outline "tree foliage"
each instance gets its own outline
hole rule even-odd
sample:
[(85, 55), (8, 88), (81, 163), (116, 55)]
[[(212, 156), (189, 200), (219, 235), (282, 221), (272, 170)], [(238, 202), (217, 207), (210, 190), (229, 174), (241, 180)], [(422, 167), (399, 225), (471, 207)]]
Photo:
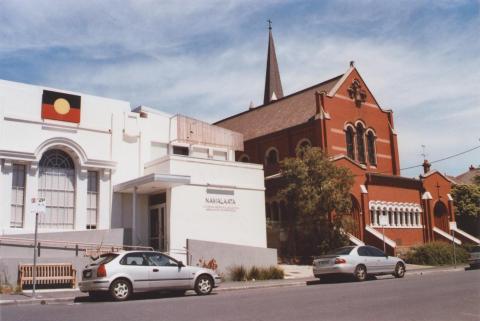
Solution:
[(454, 205), (458, 216), (465, 216), (480, 217), (480, 186), (471, 184), (472, 185), (457, 185), (452, 188), (452, 197), (454, 200)]
[[(290, 209), (295, 213), (294, 236), (297, 246), (293, 251), (296, 255), (305, 256), (322, 254), (332, 248), (345, 245), (347, 241), (346, 237), (340, 231), (342, 224), (342, 215), (350, 212), (352, 207), (350, 192), (354, 182), (354, 177), (349, 169), (337, 166), (318, 148), (308, 147), (297, 151), (301, 157), (284, 159), (281, 164), (281, 170), (285, 185), (280, 192), (280, 196), (288, 201)], [(329, 220), (334, 213), (335, 219)]]
[(476, 175), (473, 180), (474, 184), (480, 186), (480, 175)]
[(457, 185), (452, 188), (451, 194), (454, 201), (456, 216), (456, 221), (460, 228), (475, 236), (480, 236), (480, 185), (468, 184), (470, 185)]

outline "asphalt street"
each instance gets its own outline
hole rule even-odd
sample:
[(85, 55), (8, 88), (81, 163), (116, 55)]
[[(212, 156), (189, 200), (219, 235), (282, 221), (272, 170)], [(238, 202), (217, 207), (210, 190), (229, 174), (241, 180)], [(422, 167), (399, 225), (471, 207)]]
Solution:
[(469, 271), (432, 273), (421, 275), (408, 275), (403, 279), (384, 277), (360, 283), (352, 282), (341, 282), (322, 284), (316, 283), (305, 286), (230, 291), (218, 293), (203, 297), (188, 295), (181, 297), (163, 295), (143, 296), (127, 302), (90, 301), (84, 297), (75, 303), (61, 304), (10, 306), (1, 307), (0, 321), (98, 321), (121, 321), (125, 320), (146, 321), (174, 321), (191, 320), (202, 321), (273, 320), (277, 321), (290, 320), (353, 320), (358, 321), (405, 320), (420, 321), (425, 320), (440, 321), (444, 320), (467, 321), (480, 321), (480, 269)]

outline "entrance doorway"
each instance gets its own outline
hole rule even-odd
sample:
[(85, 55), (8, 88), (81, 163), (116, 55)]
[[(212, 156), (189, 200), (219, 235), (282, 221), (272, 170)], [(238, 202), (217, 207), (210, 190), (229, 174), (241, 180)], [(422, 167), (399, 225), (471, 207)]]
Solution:
[(149, 211), (150, 233), (150, 241), (149, 243), (151, 247), (162, 252), (166, 252), (166, 226), (165, 222), (166, 222), (165, 204), (158, 205), (150, 206)]
[(449, 217), (447, 208), (443, 202), (439, 201), (435, 204), (434, 209), (434, 222), (435, 226), (439, 228), (448, 233), (449, 231)]

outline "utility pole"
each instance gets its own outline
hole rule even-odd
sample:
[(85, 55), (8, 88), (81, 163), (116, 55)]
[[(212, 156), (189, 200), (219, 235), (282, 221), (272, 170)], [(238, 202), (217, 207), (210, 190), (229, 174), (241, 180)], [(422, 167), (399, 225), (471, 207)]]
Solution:
[(37, 240), (38, 230), (38, 217), (39, 213), (37, 211), (35, 214), (35, 224), (34, 243), (34, 250), (33, 267), (33, 271), (32, 290), (32, 297), (35, 298), (36, 294), (35, 289), (36, 291), (36, 274), (37, 256), (38, 244)]
[(452, 235), (453, 249), (453, 253), (454, 267), (456, 270), (456, 250), (455, 235), (455, 231), (456, 230), (452, 229)]
[(44, 198), (32, 198), (31, 203), (31, 208), (30, 212), (35, 214), (35, 221), (34, 244), (34, 253), (33, 262), (32, 285), (32, 298), (36, 298), (36, 279), (37, 269), (36, 271), (37, 264), (38, 242), (38, 225), (39, 213), (46, 213), (46, 203)]

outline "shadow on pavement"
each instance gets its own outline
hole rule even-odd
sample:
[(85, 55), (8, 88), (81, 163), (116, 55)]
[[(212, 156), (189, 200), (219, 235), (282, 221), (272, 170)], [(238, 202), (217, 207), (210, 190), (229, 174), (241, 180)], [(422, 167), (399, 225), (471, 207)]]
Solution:
[[(134, 294), (127, 300), (130, 301), (145, 300), (156, 299), (179, 298), (197, 296), (194, 292), (188, 291), (185, 294), (185, 291), (179, 292), (181, 291), (175, 292), (160, 291), (158, 292), (147, 292)], [(107, 302), (116, 302), (110, 297), (108, 293), (100, 293), (92, 297), (86, 296), (76, 297), (74, 301), (76, 303), (84, 303)], [(209, 296), (218, 294), (213, 291)]]
[[(321, 278), (318, 280), (311, 281), (307, 281), (306, 284), (308, 286), (312, 285), (327, 284), (348, 283), (357, 283), (357, 281), (351, 277), (347, 276), (336, 276), (334, 277), (327, 277)], [(376, 276), (368, 276), (366, 281), (379, 280)]]

